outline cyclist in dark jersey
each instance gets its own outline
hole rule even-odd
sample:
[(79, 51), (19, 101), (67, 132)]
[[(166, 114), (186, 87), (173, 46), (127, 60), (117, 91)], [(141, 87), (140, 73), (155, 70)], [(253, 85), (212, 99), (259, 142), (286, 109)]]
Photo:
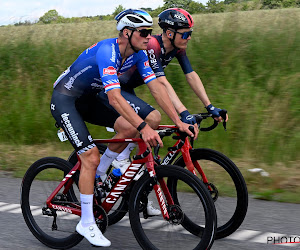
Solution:
[[(180, 129), (193, 137), (193, 133), (187, 129), (189, 125), (180, 121), (166, 91), (157, 80), (151, 68), (145, 51), (152, 31), (151, 27), (153, 23), (151, 16), (145, 11), (129, 9), (120, 13), (116, 18), (117, 22), (117, 28), (120, 32), (119, 37), (101, 41), (86, 49), (66, 71), (55, 82), (50, 106), (52, 114), (58, 123), (64, 130), (69, 140), (81, 158), (81, 170), (79, 182), (81, 205), (81, 219), (75, 230), (82, 235), (92, 244), (98, 246), (110, 246), (110, 241), (106, 239), (96, 225), (93, 213), (93, 199), (95, 174), (99, 161), (99, 153), (87, 128), (84, 121), (103, 126), (112, 126), (118, 132), (115, 138), (126, 138), (135, 136), (139, 130), (148, 147), (159, 144), (163, 146), (162, 142), (157, 133), (149, 126), (156, 127), (160, 121), (160, 117), (152, 107), (148, 107), (149, 119), (139, 116), (131, 107), (121, 94), (118, 77), (133, 67), (137, 68), (142, 79), (147, 85), (158, 103), (167, 114)], [(102, 99), (96, 94), (103, 89), (107, 93), (109, 104), (114, 108), (113, 112)], [(117, 154), (124, 149), (123, 144), (110, 144), (109, 148), (111, 153)]]
[[(174, 90), (172, 86), (167, 79), (164, 72), (164, 68), (170, 63), (172, 59), (176, 57), (186, 77), (187, 82), (204, 105), (209, 112), (215, 116), (217, 121), (221, 122), (222, 118), (219, 114), (219, 109), (214, 107), (211, 103), (207, 95), (204, 87), (198, 74), (194, 71), (186, 54), (186, 50), (189, 40), (191, 40), (192, 30), (194, 23), (192, 16), (185, 10), (178, 8), (172, 8), (166, 10), (159, 14), (159, 26), (163, 29), (163, 33), (160, 35), (153, 35), (150, 40), (147, 47), (147, 52), (150, 65), (160, 83), (165, 86), (178, 113), (181, 117), (182, 121), (192, 124), (195, 124), (195, 119), (180, 100)], [(143, 84), (142, 78), (139, 75), (137, 70), (131, 70), (119, 76), (119, 79), (121, 83), (122, 91), (127, 92), (126, 96), (135, 95), (133, 89)], [(128, 160), (130, 152), (134, 147), (134, 144), (129, 144), (127, 148), (120, 154), (112, 164), (121, 168), (125, 165), (128, 166)], [(105, 100), (105, 95), (102, 92), (98, 94)], [(225, 120), (228, 121), (228, 115)]]

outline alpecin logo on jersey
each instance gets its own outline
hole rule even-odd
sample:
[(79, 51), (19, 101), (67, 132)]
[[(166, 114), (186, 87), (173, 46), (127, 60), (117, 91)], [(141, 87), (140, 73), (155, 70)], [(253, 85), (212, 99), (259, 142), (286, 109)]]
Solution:
[(103, 68), (103, 75), (115, 75), (117, 73), (116, 70), (113, 66), (110, 66), (106, 68)]
[(145, 68), (150, 66), (149, 63), (149, 61), (145, 61), (144, 64)]

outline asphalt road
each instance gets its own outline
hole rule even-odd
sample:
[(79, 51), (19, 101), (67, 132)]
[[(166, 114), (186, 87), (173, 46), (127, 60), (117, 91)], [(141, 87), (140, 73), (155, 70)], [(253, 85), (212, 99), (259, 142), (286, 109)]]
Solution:
[[(295, 236), (300, 236), (300, 204), (292, 204), (262, 201), (258, 200), (250, 199), (248, 213), (244, 222), (238, 231), (227, 238), (215, 241), (212, 249), (216, 250), (220, 249), (224, 250), (229, 249), (266, 249), (286, 249), (286, 247), (293, 249), (300, 249), (300, 244), (293, 243), (285, 244), (278, 244), (274, 245), (272, 239), (277, 239), (276, 244), (280, 238), (284, 243), (286, 238), (290, 241), (300, 241), (300, 238)], [(2, 173), (2, 177), (0, 177), (0, 220), (1, 224), (0, 231), (0, 249), (48, 249), (35, 238), (28, 229), (24, 221), (20, 208), (20, 193), (21, 179), (12, 178)], [(108, 228), (105, 236), (112, 241), (112, 246), (108, 249), (140, 249), (140, 248), (134, 237), (130, 227), (127, 215), (121, 222)], [(84, 238), (74, 249), (94, 249)]]

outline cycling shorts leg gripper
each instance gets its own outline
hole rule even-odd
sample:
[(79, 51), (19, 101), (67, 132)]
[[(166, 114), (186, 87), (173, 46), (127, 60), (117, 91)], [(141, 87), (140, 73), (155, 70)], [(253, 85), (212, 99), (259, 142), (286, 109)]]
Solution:
[(53, 93), (51, 103), (51, 112), (58, 124), (62, 127), (66, 134), (70, 142), (78, 154), (85, 152), (92, 148), (96, 146), (94, 143), (92, 138), (88, 130), (84, 121), (75, 106), (75, 102), (78, 97), (64, 95), (54, 90)]

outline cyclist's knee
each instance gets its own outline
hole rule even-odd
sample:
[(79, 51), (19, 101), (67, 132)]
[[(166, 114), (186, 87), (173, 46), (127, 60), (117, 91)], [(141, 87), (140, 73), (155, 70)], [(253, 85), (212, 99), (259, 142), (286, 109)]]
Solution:
[(135, 128), (127, 121), (122, 117), (119, 117), (115, 123), (114, 128), (117, 132), (119, 134), (120, 138), (131, 138), (136, 136), (137, 132), (136, 128)]
[(145, 120), (147, 123), (148, 124), (154, 129), (156, 129), (159, 125), (161, 121), (161, 115), (159, 111), (158, 110), (154, 110), (149, 114), (148, 115)]
[(83, 166), (93, 169), (96, 169), (100, 162), (100, 155), (98, 150), (97, 147), (93, 147), (95, 148), (90, 149), (87, 151), (81, 154), (80, 157)]

